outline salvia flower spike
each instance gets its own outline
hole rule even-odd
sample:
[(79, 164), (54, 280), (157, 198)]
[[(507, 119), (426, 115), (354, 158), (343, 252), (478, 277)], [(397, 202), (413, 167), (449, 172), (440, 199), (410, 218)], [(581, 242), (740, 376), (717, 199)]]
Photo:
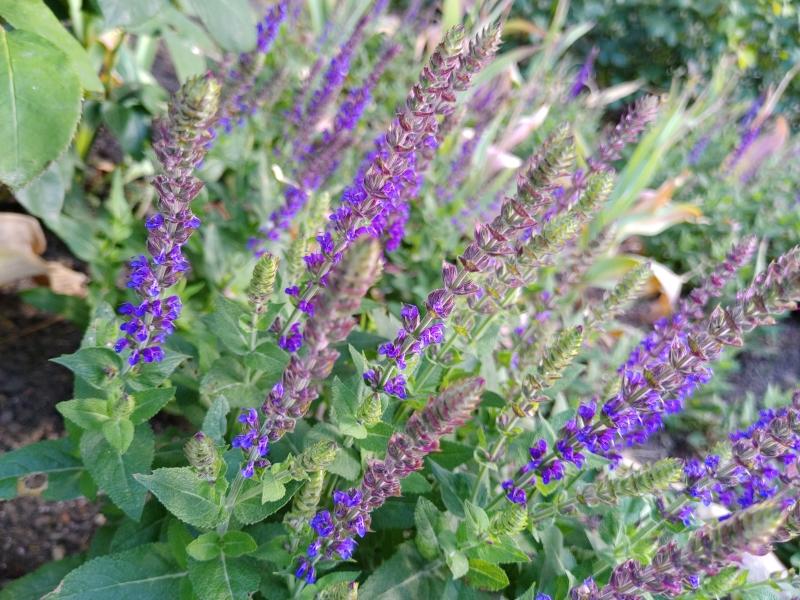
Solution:
[[(363, 538), (369, 530), (372, 512), (384, 504), (389, 497), (400, 496), (400, 481), (411, 473), (422, 469), (424, 456), (438, 450), (441, 438), (466, 422), (479, 403), (484, 384), (482, 378), (472, 377), (452, 384), (430, 400), (423, 410), (412, 415), (402, 432), (396, 432), (389, 439), (385, 460), (369, 460), (359, 487), (346, 491), (335, 491), (333, 495), (334, 511), (322, 510), (309, 521), (317, 537), (307, 549), (306, 555), (300, 558), (296, 574), (298, 578), (313, 583), (316, 562), (321, 559), (349, 559), (357, 547), (356, 538)], [(502, 528), (517, 527), (518, 517), (503, 524)]]
[(680, 411), (686, 398), (711, 377), (710, 363), (718, 359), (725, 346), (742, 346), (742, 335), (759, 325), (772, 324), (776, 315), (795, 307), (800, 297), (800, 247), (796, 247), (771, 263), (750, 288), (739, 293), (737, 303), (729, 308), (717, 307), (705, 321), (693, 331), (676, 337), (666, 354), (647, 363), (643, 371), (623, 370), (619, 391), (599, 408), (593, 400), (580, 405), (577, 418), (571, 420), (563, 427), (553, 450), (549, 454), (545, 440), (540, 440), (530, 448), (531, 460), (522, 470), (518, 477), (503, 484), (509, 499), (516, 502), (525, 500), (511, 495), (540, 476), (545, 483), (563, 478), (567, 462), (581, 468), (585, 461), (584, 450), (607, 457), (615, 464), (620, 458), (619, 450), (626, 445), (640, 444), (661, 427), (664, 415)]
[(692, 535), (686, 545), (681, 547), (674, 541), (660, 547), (649, 565), (645, 566), (635, 560), (626, 561), (613, 570), (609, 583), (601, 588), (590, 578), (570, 591), (570, 600), (630, 600), (643, 598), (645, 594), (662, 594), (672, 597), (697, 588), (703, 575), (715, 573), (722, 567), (735, 561), (743, 553), (764, 554), (781, 526), (788, 519), (780, 503), (771, 501), (745, 511), (740, 511), (727, 520), (703, 527)]
[(356, 183), (345, 190), (340, 206), (331, 214), (328, 228), (316, 238), (320, 249), (304, 257), (310, 279), (298, 294), (298, 308), (283, 327), (284, 335), (294, 328), (301, 344), (303, 336), (299, 331), (300, 302), (311, 302), (316, 294), (327, 284), (328, 274), (333, 266), (338, 263), (356, 240), (365, 235), (379, 237), (380, 233), (376, 228), (387, 205), (397, 197), (397, 189), (390, 181), (409, 170), (408, 159), (427, 139), (435, 134), (438, 123), (432, 109), (443, 94), (450, 94), (450, 76), (457, 65), (463, 41), (463, 28), (457, 27), (450, 30), (437, 48), (391, 125), (385, 137), (388, 151), (387, 155), (378, 155), (366, 170), (364, 176), (356, 178)]
[(220, 86), (213, 78), (195, 77), (184, 83), (170, 103), (167, 117), (156, 122), (153, 147), (163, 171), (152, 180), (158, 194), (157, 210), (145, 223), (148, 232), (147, 245), (149, 256), (142, 255), (131, 260), (127, 286), (135, 291), (140, 298), (137, 304), (126, 302), (117, 309), (127, 318), (120, 328), (126, 335), (117, 341), (114, 348), (118, 352), (129, 351), (127, 362), (130, 367), (142, 362), (157, 362), (163, 359), (164, 353), (161, 345), (174, 329), (174, 323), (180, 315), (181, 301), (177, 295), (166, 296), (168, 289), (177, 283), (190, 266), (181, 249), (200, 224), (200, 219), (193, 214), (190, 204), (203, 188), (203, 183), (193, 173), (205, 155), (209, 127), (215, 117), (219, 104)]

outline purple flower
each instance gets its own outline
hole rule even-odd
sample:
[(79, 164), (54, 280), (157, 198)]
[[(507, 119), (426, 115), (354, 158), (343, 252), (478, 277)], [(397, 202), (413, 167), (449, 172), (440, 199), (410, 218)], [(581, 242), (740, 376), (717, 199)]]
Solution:
[(334, 524), (329, 511), (324, 510), (319, 512), (311, 519), (310, 524), (319, 537), (327, 537), (333, 532)]
[(294, 575), (299, 579), (304, 579), (309, 584), (313, 584), (316, 580), (316, 573), (314, 565), (304, 558), (300, 558), (298, 567)]
[(569, 92), (569, 98), (573, 100), (578, 97), (592, 76), (594, 63), (599, 53), (599, 49), (594, 46), (587, 56), (572, 85)]

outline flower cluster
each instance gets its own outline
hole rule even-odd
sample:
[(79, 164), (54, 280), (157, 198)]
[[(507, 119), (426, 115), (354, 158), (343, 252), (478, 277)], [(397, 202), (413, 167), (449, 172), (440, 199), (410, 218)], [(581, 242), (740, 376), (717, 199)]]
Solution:
[(343, 43), (336, 55), (332, 58), (322, 78), (322, 87), (313, 93), (301, 117), (294, 142), (295, 148), (295, 159), (300, 160), (310, 149), (306, 147), (308, 136), (315, 128), (322, 114), (341, 89), (350, 70), (353, 55), (363, 39), (366, 28), (385, 8), (388, 0), (375, 0), (372, 6), (361, 16), (347, 40)]
[(245, 411), (238, 417), (238, 421), (243, 425), (243, 432), (234, 437), (231, 444), (233, 448), (238, 448), (248, 454), (248, 460), (242, 470), (242, 474), (245, 478), (249, 478), (253, 476), (255, 467), (263, 468), (269, 465), (265, 458), (269, 451), (269, 438), (267, 435), (260, 433), (260, 428), (258, 412), (255, 409), (251, 408)]
[(386, 502), (389, 497), (400, 495), (400, 480), (423, 467), (423, 460), (425, 456), (438, 450), (441, 438), (466, 422), (479, 402), (485, 381), (480, 378), (468, 378), (446, 388), (430, 401), (422, 411), (413, 414), (406, 424), (403, 432), (393, 433), (389, 440), (385, 460), (369, 460), (361, 484), (352, 490), (334, 492), (333, 497), (335, 507), (333, 513), (326, 510), (320, 511), (311, 519), (310, 524), (317, 537), (309, 546), (304, 557), (300, 558), (295, 575), (311, 583), (316, 579), (315, 563), (322, 558), (350, 558), (357, 547), (356, 537), (361, 538), (365, 536), (371, 522), (371, 513)]
[(570, 590), (570, 600), (638, 600), (646, 593), (661, 594), (673, 597), (700, 586), (701, 575), (713, 575), (724, 566), (733, 562), (744, 553), (763, 554), (768, 550), (768, 544), (775, 539), (780, 527), (787, 519), (787, 512), (783, 510), (780, 503), (770, 502), (746, 511), (735, 513), (731, 518), (716, 524), (706, 526), (693, 534), (685, 546), (681, 547), (675, 542), (669, 542), (658, 549), (649, 565), (645, 566), (635, 560), (626, 561), (614, 569), (608, 584), (601, 589), (591, 578)]
[(349, 134), (355, 129), (371, 97), (371, 92), (377, 84), (388, 65), (400, 49), (399, 45), (391, 44), (385, 50), (362, 85), (350, 91), (340, 106), (334, 120), (333, 128), (324, 130), (320, 140), (311, 145), (300, 158), (301, 167), (297, 175), (298, 185), (288, 184), (284, 192), (284, 203), (269, 215), (268, 222), (258, 230), (266, 238), (250, 240), (250, 248), (258, 255), (263, 254), (265, 244), (269, 241), (277, 241), (280, 237), (280, 232), (288, 229), (292, 221), (306, 205), (310, 194), (328, 180), (335, 171), (342, 153), (352, 142), (352, 138)]
[(117, 353), (129, 348), (128, 365), (133, 366), (140, 362), (156, 362), (162, 360), (164, 355), (161, 345), (174, 328), (174, 322), (180, 314), (181, 302), (177, 296), (164, 297), (166, 290), (175, 284), (190, 267), (183, 255), (182, 248), (201, 221), (193, 214), (190, 205), (204, 185), (192, 173), (205, 154), (205, 145), (209, 137), (208, 130), (215, 117), (219, 102), (220, 87), (214, 79), (201, 77), (188, 80), (181, 88), (170, 103), (168, 116), (155, 124), (155, 140), (153, 148), (164, 171), (152, 180), (158, 194), (158, 211), (146, 220), (148, 257), (143, 255), (131, 260), (127, 287), (134, 290), (142, 300), (137, 304), (124, 303), (118, 311), (128, 319), (119, 327), (126, 335), (118, 340), (114, 347)]
[(800, 246), (771, 263), (757, 279), (753, 286), (739, 294), (737, 303), (732, 307), (715, 309), (709, 318), (693, 331), (674, 338), (667, 355), (649, 362), (644, 370), (623, 370), (620, 391), (604, 403), (598, 412), (595, 400), (581, 404), (576, 417), (568, 421), (562, 429), (553, 452), (544, 457), (540, 455), (541, 441), (531, 448), (532, 460), (517, 478), (506, 484), (509, 500), (520, 501), (520, 495), (511, 492), (535, 481), (537, 474), (543, 479), (559, 479), (563, 474), (563, 460), (582, 468), (585, 459), (584, 450), (607, 457), (615, 465), (621, 457), (618, 451), (625, 445), (640, 444), (661, 426), (664, 415), (681, 409), (685, 398), (711, 377), (710, 363), (717, 359), (725, 346), (738, 346), (742, 344), (742, 334), (760, 325), (773, 323), (773, 316), (793, 307), (800, 296)]
[(442, 280), (444, 287), (429, 292), (425, 304), (426, 312), (423, 318), (415, 306), (405, 306), (401, 315), (403, 325), (393, 341), (380, 346), (379, 353), (388, 359), (380, 370), (376, 368), (364, 372), (364, 379), (378, 393), (382, 391), (403, 398), (406, 390), (396, 383), (395, 370), (404, 370), (410, 357), (421, 352), (428, 346), (441, 343), (445, 334), (443, 324), (455, 307), (455, 301), (458, 296), (475, 296), (480, 290), (474, 279), (475, 274), (487, 272), (498, 260), (515, 254), (514, 243), (529, 229), (537, 225), (535, 212), (551, 201), (556, 179), (561, 176), (571, 159), (572, 141), (567, 129), (562, 126), (547, 140), (539, 153), (533, 157), (523, 175), (519, 178), (516, 196), (505, 201), (500, 215), (489, 225), (476, 224), (474, 239), (458, 258), (458, 266), (444, 261), (442, 268)]
[(774, 496), (783, 486), (796, 478), (796, 466), (800, 449), (800, 390), (793, 395), (792, 406), (776, 409), (765, 409), (761, 413), (758, 420), (746, 429), (730, 434), (731, 456), (722, 460), (718, 455), (708, 455), (702, 463), (695, 458), (686, 463), (685, 472), (688, 483), (687, 494), (700, 500), (707, 505), (715, 500), (732, 510), (745, 508)]
[[(264, 417), (263, 429), (274, 443), (287, 432), (293, 430), (297, 420), (305, 415), (311, 402), (318, 397), (321, 384), (329, 375), (339, 354), (332, 346), (346, 338), (355, 325), (353, 315), (367, 291), (380, 276), (383, 264), (380, 245), (375, 240), (367, 240), (358, 243), (343, 261), (332, 271), (329, 286), (314, 302), (313, 316), (309, 319), (304, 333), (305, 349), (303, 355), (293, 354), (280, 379), (269, 393), (262, 406)], [(290, 351), (294, 342), (286, 341), (283, 345)], [(300, 335), (293, 333), (289, 338)]]
[[(206, 148), (210, 148), (220, 128), (226, 133), (230, 133), (235, 125), (244, 125), (245, 117), (254, 113), (259, 107), (258, 97), (254, 96), (256, 81), (263, 68), (265, 55), (269, 53), (294, 0), (281, 0), (269, 8), (263, 19), (256, 25), (257, 43), (254, 51), (239, 54), (234, 64), (223, 64), (222, 73), (216, 76), (220, 83), (222, 93), (216, 122), (209, 128), (210, 138)], [(228, 59), (227, 63), (234, 62)]]

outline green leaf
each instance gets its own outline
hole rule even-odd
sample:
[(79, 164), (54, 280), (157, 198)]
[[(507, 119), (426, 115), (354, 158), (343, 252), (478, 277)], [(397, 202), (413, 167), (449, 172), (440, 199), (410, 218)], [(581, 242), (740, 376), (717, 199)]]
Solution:
[(215, 496), (215, 490), (210, 484), (200, 479), (194, 471), (188, 467), (166, 468), (157, 469), (148, 475), (142, 474), (136, 475), (136, 480), (152, 492), (170, 512), (183, 521), (198, 528), (208, 529), (217, 525), (221, 518), (221, 508)]
[(131, 386), (141, 391), (157, 387), (163, 383), (175, 370), (180, 364), (190, 357), (186, 355), (169, 350), (165, 350), (165, 355), (164, 359), (158, 362), (142, 364), (136, 377), (130, 381)]
[(432, 490), (432, 486), (426, 478), (421, 473), (413, 472), (401, 480), (401, 490), (404, 495), (409, 494), (426, 494)]
[(489, 518), (485, 511), (480, 507), (467, 500), (464, 503), (465, 510), (467, 529), (470, 534), (473, 538), (477, 538), (489, 530)]
[(247, 0), (190, 0), (191, 4), (215, 41), (224, 49), (233, 52), (247, 52), (254, 49), (256, 44), (255, 28), (253, 26), (255, 19)]
[(373, 600), (408, 600), (412, 598), (441, 598), (446, 582), (442, 569), (442, 562), (426, 560), (419, 555), (411, 542), (407, 542), (400, 545), (394, 555), (379, 566), (367, 579), (359, 590), (359, 596)]
[(220, 536), (215, 532), (208, 532), (202, 534), (192, 541), (186, 548), (188, 555), (193, 559), (197, 561), (206, 561), (216, 558), (222, 551)]
[(456, 516), (463, 518), (465, 517), (465, 513), (461, 498), (469, 497), (470, 491), (470, 486), (464, 474), (458, 474), (449, 472), (444, 469), (434, 462), (429, 460), (428, 463), (432, 470), (434, 476), (441, 486), (441, 497), (447, 509)]
[(160, 544), (148, 544), (128, 551), (109, 555), (91, 560), (68, 574), (53, 592), (45, 596), (43, 600), (107, 600), (111, 597), (115, 600), (159, 600), (167, 598), (178, 598), (180, 581), (187, 573), (171, 561), (164, 546)]
[(104, 17), (106, 26), (110, 28), (120, 26), (128, 27), (138, 25), (146, 21), (157, 14), (162, 8), (165, 0), (97, 0)]
[(56, 440), (44, 440), (0, 455), (0, 499), (7, 500), (17, 496), (17, 479), (38, 473), (47, 474), (47, 488), (42, 495), (48, 499), (71, 499), (81, 495), (76, 483), (84, 470), (82, 463), (70, 453), (70, 443), (67, 438)]
[(466, 552), (468, 557), (481, 559), (494, 564), (525, 563), (530, 562), (530, 557), (518, 548), (512, 538), (504, 538), (492, 544), (483, 544)]
[(467, 583), (471, 586), (481, 590), (494, 592), (502, 589), (509, 585), (509, 579), (505, 572), (501, 567), (480, 559), (471, 559), (469, 562), (469, 570), (466, 576)]
[(46, 5), (43, 0), (0, 0), (0, 16), (15, 28), (29, 31), (40, 35), (60, 48), (67, 56), (73, 69), (79, 76), (81, 85), (85, 90), (102, 93), (104, 89), (87, 52), (80, 44), (61, 24), (57, 18)]
[(451, 551), (446, 554), (446, 562), (451, 572), (454, 579), (458, 579), (466, 575), (469, 569), (469, 562), (466, 556), (462, 552), (456, 551)]
[(18, 579), (13, 580), (0, 591), (0, 600), (40, 600), (44, 595), (53, 590), (68, 573), (80, 566), (84, 559), (84, 555), (72, 555), (58, 561), (46, 563), (32, 572)]
[(128, 449), (133, 439), (134, 433), (134, 426), (132, 422), (126, 418), (117, 418), (108, 420), (102, 424), (102, 432), (105, 438), (111, 446), (121, 454), (124, 454)]
[(201, 562), (190, 560), (188, 566), (190, 579), (194, 593), (201, 600), (247, 600), (252, 592), (258, 589), (260, 578), (259, 568), (251, 559), (227, 557), (223, 552), (213, 560)]
[(135, 427), (133, 440), (129, 449), (125, 454), (120, 454), (108, 443), (100, 431), (86, 431), (80, 440), (80, 453), (84, 463), (96, 484), (108, 494), (112, 501), (132, 519), (136, 521), (140, 518), (148, 491), (134, 479), (134, 474), (149, 470), (154, 455), (154, 436), (148, 424), (143, 424)]
[(233, 557), (237, 557), (252, 553), (257, 549), (257, 544), (254, 538), (246, 532), (240, 531), (228, 531), (224, 536), (222, 540), (222, 548), (226, 556)]
[(234, 509), (234, 515), (238, 520), (244, 524), (252, 524), (261, 521), (281, 509), (284, 505), (288, 503), (294, 495), (302, 486), (302, 481), (292, 481), (286, 484), (286, 493), (281, 499), (261, 504), (261, 495), (262, 491), (260, 482), (251, 481), (246, 484), (239, 497)]
[(56, 408), (63, 416), (76, 424), (83, 429), (99, 429), (109, 418), (108, 409), (109, 411), (108, 401), (103, 399), (89, 398), (82, 398), (57, 403)]
[(69, 369), (77, 376), (98, 387), (103, 387), (111, 376), (116, 375), (121, 366), (120, 356), (111, 349), (100, 347), (85, 347), (72, 354), (63, 355), (50, 360)]
[(153, 417), (174, 397), (175, 391), (174, 387), (157, 388), (135, 392), (133, 395), (135, 402), (135, 406), (130, 416), (130, 420), (136, 425), (147, 421)]
[(78, 77), (70, 66), (68, 56), (50, 41), (34, 33), (19, 29), (10, 31), (0, 28), (0, 137), (3, 141), (3, 150), (0, 154), (0, 181), (13, 188), (20, 188), (43, 172), (49, 163), (61, 155), (69, 144), (80, 116), (81, 106), (81, 91)]
[(249, 341), (241, 324), (248, 314), (245, 308), (238, 303), (218, 294), (214, 300), (213, 312), (203, 318), (209, 329), (219, 341), (229, 350), (237, 354), (245, 354), (249, 352)]
[(254, 386), (243, 383), (246, 375), (243, 366), (235, 356), (224, 356), (214, 361), (207, 373), (202, 377), (200, 387), (201, 394), (206, 397), (216, 397), (223, 395), (231, 407), (243, 408), (256, 406), (263, 400), (264, 394)]
[(426, 498), (421, 496), (418, 499), (414, 515), (417, 533), (415, 539), (416, 546), (422, 556), (427, 559), (431, 560), (437, 557), (439, 553), (439, 547), (436, 529), (440, 513), (434, 504)]
[(356, 413), (361, 395), (361, 389), (360, 378), (357, 385), (352, 385), (352, 380), (348, 385), (335, 376), (332, 386), (332, 398), (333, 418), (337, 425), (342, 435), (350, 436), (356, 439), (363, 439), (367, 437), (367, 432), (366, 427), (359, 422), (356, 416)]
[(268, 502), (277, 501), (284, 497), (286, 490), (284, 484), (279, 481), (272, 473), (271, 471), (265, 471), (262, 477), (262, 489), (261, 500), (262, 504)]
[(187, 547), (193, 541), (192, 536), (186, 525), (179, 520), (170, 516), (167, 528), (167, 543), (174, 558), (182, 568), (186, 568), (188, 563), (188, 558)]
[(227, 415), (230, 409), (229, 404), (224, 396), (219, 396), (213, 401), (206, 414), (203, 420), (202, 431), (216, 442), (222, 442), (227, 429)]
[(267, 380), (270, 384), (275, 382), (285, 369), (289, 361), (289, 355), (284, 351), (274, 342), (269, 341), (259, 345), (255, 352), (251, 352), (245, 355), (245, 363), (249, 368), (261, 372), (261, 377)]
[(148, 502), (145, 506), (141, 517), (138, 522), (127, 518), (123, 520), (116, 526), (109, 548), (109, 552), (119, 552), (132, 549), (145, 544), (158, 542), (160, 538), (165, 519), (170, 518), (167, 512), (158, 502)]

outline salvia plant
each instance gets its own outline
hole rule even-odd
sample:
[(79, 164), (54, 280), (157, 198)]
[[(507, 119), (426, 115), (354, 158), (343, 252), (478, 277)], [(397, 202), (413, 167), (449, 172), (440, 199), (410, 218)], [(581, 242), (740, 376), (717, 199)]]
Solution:
[[(719, 178), (734, 173), (769, 121), (762, 97), (742, 118), (724, 121), (715, 110), (726, 87), (639, 96), (607, 127), (599, 122), (603, 96), (593, 75), (598, 50), (571, 57), (563, 52), (581, 33), (563, 28), (561, 3), (540, 48), (505, 48), (511, 2), (479, 3), (463, 15), (449, 5), (441, 15), (420, 2), (400, 8), (383, 0), (333, 3), (270, 2), (243, 32), (248, 3), (231, 2), (231, 16), (208, 13), (215, 2), (191, 2), (188, 16), (174, 7), (146, 18), (122, 33), (100, 76), (108, 95), (147, 49), (129, 47), (165, 33), (179, 80), (171, 94), (142, 95), (154, 113), (137, 159), (118, 166), (107, 198), (79, 209), (71, 199), (51, 227), (88, 264), (92, 279), (87, 326), (80, 350), (55, 360), (75, 374), (74, 396), (57, 404), (67, 434), (0, 454), (0, 495), (5, 499), (39, 493), (48, 501), (88, 497), (103, 515), (87, 552), (47, 565), (0, 591), (0, 598), (274, 599), (515, 598), (534, 600), (632, 600), (642, 598), (737, 598), (798, 585), (793, 571), (766, 581), (746, 581), (741, 561), (800, 536), (800, 394), (676, 456), (649, 453), (755, 331), (773, 325), (800, 302), (800, 246), (789, 245), (768, 256), (763, 233), (732, 227), (723, 252), (715, 244), (692, 269), (688, 294), (666, 293), (669, 270), (657, 256), (646, 257), (634, 234), (675, 224), (667, 199), (637, 200), (688, 123), (702, 115), (730, 129), (738, 139), (718, 166)], [(6, 177), (10, 190), (36, 215), (37, 184)], [(59, 177), (88, 156), (76, 146), (41, 177)], [(21, 40), (25, 19), (7, 18), (0, 2), (1, 36)], [(711, 133), (695, 141), (687, 161), (694, 166), (714, 142)], [(202, 36), (189, 51), (175, 40), (181, 30)], [(89, 96), (85, 104), (100, 115), (112, 100)]]

